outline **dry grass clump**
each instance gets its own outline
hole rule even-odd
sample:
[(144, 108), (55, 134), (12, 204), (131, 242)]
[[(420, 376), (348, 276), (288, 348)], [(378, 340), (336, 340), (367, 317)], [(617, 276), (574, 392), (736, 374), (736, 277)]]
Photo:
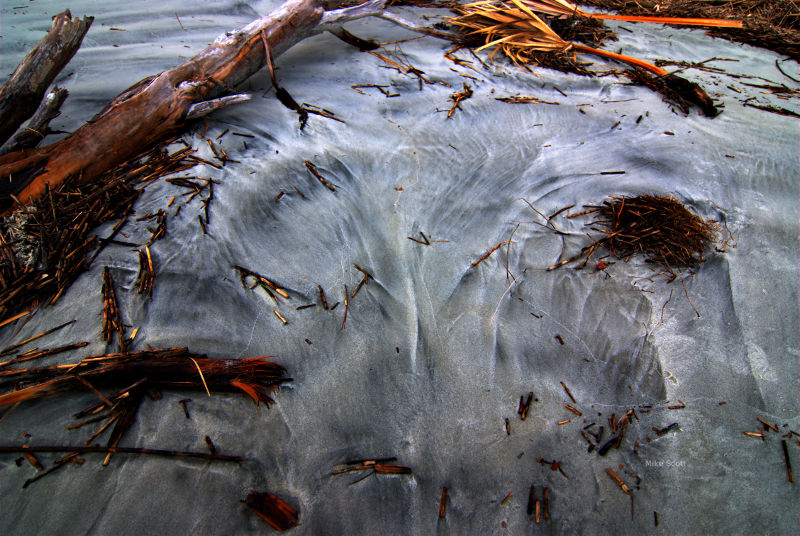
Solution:
[(612, 196), (600, 206), (590, 206), (588, 210), (578, 214), (596, 214), (593, 230), (603, 233), (602, 237), (582, 249), (580, 253), (549, 268), (553, 269), (584, 258), (578, 268), (585, 266), (596, 251), (601, 248), (608, 250), (610, 254), (618, 259), (627, 260), (637, 254), (643, 255), (647, 261), (661, 265), (672, 279), (683, 269), (696, 267), (705, 261), (704, 254), (717, 239), (717, 227), (713, 221), (705, 220), (689, 211), (682, 203), (673, 197), (650, 195), (634, 196)]

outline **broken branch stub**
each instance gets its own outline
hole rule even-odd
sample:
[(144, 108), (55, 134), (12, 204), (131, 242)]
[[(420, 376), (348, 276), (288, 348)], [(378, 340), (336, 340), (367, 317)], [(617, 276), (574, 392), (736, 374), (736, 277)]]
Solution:
[(54, 79), (75, 54), (93, 21), (93, 17), (73, 18), (69, 9), (53, 18), (52, 27), (36, 46), (23, 60), (5, 84), (0, 89), (0, 144), (6, 142), (26, 119), (30, 118), (38, 108), (48, 88)]

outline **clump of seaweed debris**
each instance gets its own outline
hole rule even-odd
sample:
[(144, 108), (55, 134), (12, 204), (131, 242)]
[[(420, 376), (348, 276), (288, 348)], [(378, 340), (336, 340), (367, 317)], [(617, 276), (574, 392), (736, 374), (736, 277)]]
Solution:
[[(104, 246), (111, 242), (124, 223), (143, 187), (163, 176), (190, 168), (197, 164), (189, 146), (170, 153), (162, 145), (121, 165), (102, 179), (78, 185), (69, 180), (48, 191), (32, 205), (19, 210), (0, 221), (0, 319), (27, 307), (55, 303), (72, 282), (90, 265), (91, 261)], [(99, 240), (94, 234), (97, 226), (113, 219), (118, 219), (109, 237)]]
[(582, 249), (579, 253), (548, 268), (551, 270), (578, 260), (584, 259), (576, 268), (584, 267), (596, 251), (601, 248), (608, 250), (612, 256), (624, 261), (637, 254), (643, 255), (648, 262), (659, 264), (670, 277), (670, 281), (677, 277), (677, 270), (696, 267), (705, 261), (704, 254), (716, 239), (718, 228), (713, 221), (703, 219), (689, 211), (681, 202), (672, 197), (652, 195), (634, 196), (612, 196), (600, 206), (587, 206), (587, 210), (567, 217), (596, 213), (597, 218), (592, 224), (600, 226), (591, 228), (605, 235)]

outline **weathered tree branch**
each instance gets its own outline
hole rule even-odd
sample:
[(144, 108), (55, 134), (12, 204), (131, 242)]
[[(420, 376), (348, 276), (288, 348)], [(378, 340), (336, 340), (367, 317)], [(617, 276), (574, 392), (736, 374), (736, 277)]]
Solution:
[(417, 26), (393, 16), (385, 17), (385, 0), (371, 0), (357, 6), (335, 9), (347, 0), (289, 0), (281, 7), (241, 29), (221, 36), (202, 52), (175, 68), (144, 79), (121, 93), (89, 122), (64, 139), (45, 147), (15, 152), (0, 156), (0, 211), (14, 210), (18, 202), (28, 203), (42, 195), (48, 184), (53, 186), (73, 176), (88, 182), (183, 128), (187, 120), (242, 100), (242, 96), (220, 98), (259, 70), (265, 64), (267, 48), (273, 58), (303, 39), (324, 31), (341, 33), (343, 23), (368, 16), (380, 16), (413, 30), (433, 34), (438, 32)]
[[(313, 34), (325, 11), (323, 0), (290, 0), (266, 17), (259, 18), (240, 30), (220, 36), (205, 50), (179, 66), (141, 81), (118, 96), (96, 117), (64, 139), (43, 148), (14, 152), (0, 157), (0, 193), (8, 202), (13, 194), (24, 204), (42, 195), (47, 184), (55, 185), (70, 176), (81, 176), (84, 181), (93, 179), (182, 128), (192, 105), (217, 98), (255, 73), (264, 65), (265, 51), (261, 36), (263, 31), (273, 55), (278, 55), (300, 40)], [(6, 209), (17, 203), (7, 203)]]
[(45, 136), (52, 132), (49, 127), (50, 122), (59, 116), (61, 107), (68, 96), (68, 90), (56, 86), (51, 90), (47, 94), (36, 112), (30, 120), (27, 126), (20, 130), (8, 144), (0, 151), (0, 155), (6, 153), (35, 147), (43, 140)]
[(52, 81), (75, 54), (93, 21), (93, 17), (85, 17), (81, 20), (72, 17), (68, 10), (54, 17), (51, 29), (47, 34), (24, 59), (0, 90), (0, 145), (8, 140), (25, 120), (35, 113)]

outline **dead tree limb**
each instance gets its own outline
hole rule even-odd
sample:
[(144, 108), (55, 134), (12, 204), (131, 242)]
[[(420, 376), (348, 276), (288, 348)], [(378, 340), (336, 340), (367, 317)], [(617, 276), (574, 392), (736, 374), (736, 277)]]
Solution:
[[(95, 179), (107, 171), (181, 130), (189, 118), (247, 99), (245, 95), (223, 101), (218, 99), (261, 69), (269, 52), (273, 58), (303, 39), (324, 31), (336, 32), (345, 22), (369, 16), (385, 17), (385, 0), (371, 0), (355, 6), (336, 9), (348, 0), (289, 0), (267, 16), (255, 20), (245, 27), (221, 36), (202, 52), (177, 67), (144, 79), (130, 87), (114, 99), (90, 121), (64, 139), (45, 147), (15, 152), (0, 156), (0, 211), (7, 213), (20, 203), (27, 204), (44, 194), (48, 184), (52, 187), (72, 176), (83, 182)], [(390, 15), (387, 20), (427, 33), (436, 32), (422, 28)]]
[(192, 105), (217, 98), (256, 72), (265, 64), (265, 47), (261, 37), (262, 31), (274, 57), (300, 40), (314, 34), (325, 13), (325, 6), (337, 6), (342, 0), (327, 3), (322, 0), (290, 0), (266, 17), (259, 18), (240, 30), (220, 36), (205, 50), (179, 66), (142, 80), (118, 96), (92, 120), (62, 140), (42, 148), (13, 152), (0, 157), (0, 196), (5, 198), (7, 206), (0, 206), (0, 210), (14, 208), (13, 195), (23, 203), (28, 203), (43, 194), (47, 184), (54, 186), (72, 175), (84, 181), (91, 180), (183, 128)]
[(93, 17), (85, 17), (81, 20), (77, 18), (73, 19), (69, 10), (53, 17), (52, 26), (48, 33), (24, 59), (0, 90), (0, 145), (10, 138), (23, 122), (34, 114), (52, 81), (75, 54), (93, 21)]
[(49, 127), (50, 122), (60, 115), (60, 109), (64, 102), (68, 96), (68, 90), (56, 86), (48, 92), (35, 114), (31, 118), (27, 126), (20, 130), (6, 146), (0, 151), (0, 155), (6, 153), (35, 147), (49, 134), (53, 132)]

